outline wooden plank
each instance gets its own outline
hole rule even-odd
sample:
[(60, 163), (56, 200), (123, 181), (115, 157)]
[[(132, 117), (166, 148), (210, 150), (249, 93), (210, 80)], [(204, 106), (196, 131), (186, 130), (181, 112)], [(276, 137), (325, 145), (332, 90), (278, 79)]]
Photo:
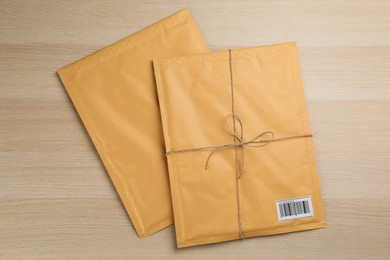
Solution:
[[(48, 1), (2, 0), (0, 4), (0, 258), (9, 259), (123, 259), (137, 258), (158, 259), (273, 259), (300, 258), (323, 259), (367, 258), (386, 259), (390, 258), (390, 188), (390, 64), (390, 2), (383, 0), (313, 1), (297, 0), (255, 1), (251, 0), (207, 1), (111, 1)], [(74, 108), (55, 73), (57, 69), (124, 37), (184, 7), (190, 8), (211, 48), (217, 50), (293, 41), (298, 43), (309, 114), (313, 132), (321, 183), (329, 226), (325, 229), (201, 246), (179, 250), (175, 248), (174, 228), (170, 227), (144, 240), (139, 240), (86, 132)]]

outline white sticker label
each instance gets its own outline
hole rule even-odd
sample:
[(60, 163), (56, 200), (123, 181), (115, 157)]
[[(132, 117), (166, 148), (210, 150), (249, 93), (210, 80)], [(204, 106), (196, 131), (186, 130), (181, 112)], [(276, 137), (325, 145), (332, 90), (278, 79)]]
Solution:
[(313, 208), (312, 203), (311, 196), (304, 196), (306, 197), (290, 198), (292, 199), (280, 200), (276, 201), (276, 207), (279, 221), (291, 220), (301, 218), (310, 217), (314, 216)]

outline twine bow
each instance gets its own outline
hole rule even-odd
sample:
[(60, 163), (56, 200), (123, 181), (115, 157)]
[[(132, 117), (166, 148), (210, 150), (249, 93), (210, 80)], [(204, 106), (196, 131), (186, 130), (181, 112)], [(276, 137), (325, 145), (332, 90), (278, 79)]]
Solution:
[[(234, 147), (241, 148), (241, 158), (239, 169), (239, 178), (241, 178), (243, 174), (243, 171), (245, 163), (245, 146), (254, 147), (262, 147), (267, 145), (274, 141), (274, 133), (271, 131), (264, 131), (248, 141), (245, 141), (244, 138), (243, 125), (240, 118), (236, 115), (230, 114), (225, 117), (225, 129), (228, 133), (234, 137), (235, 141), (234, 143), (230, 143), (228, 144), (211, 147), (212, 151), (207, 158), (205, 165), (205, 168), (207, 171), (209, 162), (212, 157), (215, 153), (221, 149)], [(235, 125), (235, 122), (238, 122), (240, 130), (235, 132), (230, 129), (228, 125), (228, 122), (231, 117), (233, 121), (233, 125)], [(270, 138), (261, 139), (262, 137), (266, 137), (268, 134)], [(239, 136), (237, 132), (240, 132)]]
[[(175, 153), (181, 153), (195, 151), (211, 150), (211, 151), (206, 160), (205, 167), (206, 171), (209, 167), (209, 163), (213, 155), (219, 150), (229, 148), (235, 148), (236, 174), (237, 202), (237, 212), (239, 235), (240, 239), (244, 238), (241, 222), (241, 214), (240, 191), (240, 178), (243, 176), (245, 163), (245, 151), (246, 147), (252, 147), (257, 148), (266, 146), (273, 142), (281, 141), (290, 139), (305, 138), (309, 138), (313, 136), (310, 134), (295, 135), (277, 138), (272, 131), (264, 131), (247, 141), (244, 140), (244, 128), (241, 119), (235, 113), (234, 91), (232, 59), (232, 52), (229, 48), (229, 64), (231, 88), (231, 95), (232, 113), (225, 117), (225, 130), (234, 137), (234, 142), (222, 145), (198, 147), (194, 148), (175, 149), (167, 152), (166, 156)], [(232, 120), (233, 130), (229, 129), (228, 123), (231, 118)], [(240, 148), (241, 154), (241, 160), (239, 160), (238, 152)], [(237, 122), (239, 127), (239, 131), (237, 131)]]

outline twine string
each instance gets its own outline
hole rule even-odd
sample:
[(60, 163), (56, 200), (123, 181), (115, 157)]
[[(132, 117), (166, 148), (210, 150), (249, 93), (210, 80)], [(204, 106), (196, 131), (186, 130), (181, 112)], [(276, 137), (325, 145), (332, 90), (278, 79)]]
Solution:
[[(232, 51), (233, 50), (229, 49), (229, 69), (230, 77), (231, 99), (231, 109), (232, 113), (231, 116), (233, 124), (233, 133), (230, 132), (227, 126), (227, 120), (230, 116), (225, 117), (225, 128), (229, 133), (233, 135), (235, 152), (236, 172), (236, 190), (237, 198), (236, 196), (237, 204), (237, 222), (239, 231), (239, 235), (240, 239), (244, 239), (241, 221), (240, 189), (240, 185), (241, 171), (244, 169), (242, 164), (243, 160), (242, 159), (240, 164), (238, 156), (238, 148), (241, 147), (242, 158), (244, 158), (244, 149), (245, 149), (243, 145), (239, 146), (236, 145), (242, 143), (243, 135), (243, 131), (242, 124), (240, 120), (239, 121), (241, 128), (241, 138), (237, 137), (236, 121), (237, 115), (236, 117), (235, 111), (234, 88), (233, 68), (232, 57)], [(214, 153), (210, 153), (210, 154), (208, 159), (209, 160)], [(208, 161), (206, 160), (206, 170), (208, 165)]]

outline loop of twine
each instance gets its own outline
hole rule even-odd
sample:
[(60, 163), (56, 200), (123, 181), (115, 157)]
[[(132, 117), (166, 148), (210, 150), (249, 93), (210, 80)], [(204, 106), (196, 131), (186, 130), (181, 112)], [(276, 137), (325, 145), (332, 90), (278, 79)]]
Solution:
[[(229, 65), (230, 73), (231, 93), (232, 113), (226, 116), (224, 121), (225, 129), (233, 138), (234, 142), (222, 145), (198, 147), (194, 148), (175, 149), (165, 153), (168, 155), (175, 153), (180, 153), (196, 151), (212, 150), (207, 157), (205, 164), (205, 170), (209, 169), (209, 161), (218, 150), (235, 147), (236, 176), (237, 197), (238, 217), (238, 226), (240, 239), (244, 239), (244, 237), (241, 222), (240, 184), (240, 178), (243, 176), (246, 157), (245, 154), (245, 150), (247, 146), (257, 148), (263, 147), (269, 145), (270, 143), (287, 140), (301, 138), (309, 138), (313, 136), (310, 134), (295, 135), (277, 138), (272, 131), (264, 131), (247, 141), (244, 140), (243, 124), (240, 118), (235, 113), (234, 90), (232, 60), (232, 52), (229, 48)], [(228, 122), (231, 117), (233, 125), (233, 132), (228, 126)], [(239, 160), (238, 152), (239, 148), (241, 152), (241, 160)], [(239, 127), (239, 136), (237, 133), (237, 123)]]

